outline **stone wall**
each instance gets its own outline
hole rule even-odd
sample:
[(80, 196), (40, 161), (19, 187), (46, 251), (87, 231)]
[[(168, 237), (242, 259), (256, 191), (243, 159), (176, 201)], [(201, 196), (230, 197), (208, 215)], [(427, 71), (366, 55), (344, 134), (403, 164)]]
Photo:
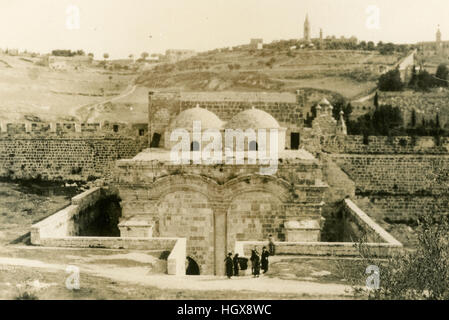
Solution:
[(152, 96), (149, 106), (149, 111), (150, 135), (157, 133), (163, 136), (171, 120), (175, 118), (182, 111), (198, 106), (206, 109), (214, 113), (223, 121), (229, 121), (235, 115), (245, 110), (254, 107), (267, 112), (277, 120), (281, 127), (287, 127), (287, 145), (290, 145), (289, 141), (290, 132), (300, 132), (304, 126), (304, 102), (306, 98), (287, 93), (280, 94), (266, 93), (261, 93), (257, 94), (253, 93), (233, 93), (232, 97), (223, 96), (218, 93), (163, 93), (158, 92)]
[[(359, 250), (350, 242), (275, 242), (276, 250), (276, 255), (287, 255), (326, 256), (347, 256), (358, 257), (360, 254)], [(403, 249), (401, 245), (386, 243), (367, 243), (366, 245), (370, 253), (377, 257), (390, 257), (402, 251)], [(267, 246), (267, 242), (253, 241), (246, 241), (244, 242), (237, 242), (236, 245), (235, 252), (239, 253), (239, 256), (250, 258), (251, 251), (255, 246), (260, 253), (263, 246)]]
[(397, 246), (402, 246), (400, 242), (393, 237), (374, 221), (353, 202), (346, 198), (343, 202), (343, 218), (345, 226), (343, 236), (345, 241), (355, 242), (359, 239), (364, 239), (364, 241), (371, 243), (388, 243)]
[(440, 156), (434, 155), (356, 155), (344, 154), (338, 155), (336, 154), (331, 157), (356, 184), (356, 194), (369, 194), (374, 195), (378, 194), (401, 195), (447, 195), (449, 188), (449, 155)]
[(449, 154), (449, 137), (441, 137), (439, 142), (433, 137), (421, 137), (399, 136), (390, 137), (382, 136), (368, 136), (366, 141), (364, 141), (364, 137), (360, 135), (349, 135), (347, 136), (330, 136), (321, 138), (321, 147), (323, 151), (330, 153), (365, 154)]
[[(109, 131), (110, 125), (103, 125), (102, 129), (94, 124), (77, 125), (73, 124), (8, 124), (0, 134), (0, 177), (12, 179), (72, 180), (86, 180), (96, 178), (108, 178), (117, 159), (133, 157), (147, 145), (146, 124), (144, 127), (119, 125)], [(87, 131), (91, 126), (93, 131)]]

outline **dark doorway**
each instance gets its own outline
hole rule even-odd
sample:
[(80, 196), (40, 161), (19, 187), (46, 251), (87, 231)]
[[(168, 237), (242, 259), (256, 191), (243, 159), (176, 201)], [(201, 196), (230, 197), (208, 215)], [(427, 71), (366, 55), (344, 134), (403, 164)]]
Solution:
[(298, 150), (300, 145), (300, 134), (296, 132), (292, 132), (291, 135), (291, 149), (294, 150)]
[(194, 261), (191, 257), (187, 257), (186, 260), (186, 265), (187, 263), (186, 270), (186, 275), (200, 275), (200, 270), (198, 265), (195, 260)]
[(193, 141), (191, 144), (191, 151), (200, 151), (200, 146), (198, 142), (197, 141)]
[(160, 141), (161, 137), (162, 136), (158, 133), (154, 133), (150, 144), (150, 148), (158, 148), (159, 146)]

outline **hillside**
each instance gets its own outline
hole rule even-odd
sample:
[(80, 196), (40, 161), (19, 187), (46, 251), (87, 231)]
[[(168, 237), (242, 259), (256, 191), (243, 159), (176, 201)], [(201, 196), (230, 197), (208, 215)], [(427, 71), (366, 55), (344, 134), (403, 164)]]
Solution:
[(89, 106), (119, 95), (132, 83), (134, 75), (109, 71), (98, 68), (88, 67), (78, 70), (53, 70), (47, 67), (37, 65), (30, 59), (23, 57), (0, 54), (0, 111), (0, 121), (12, 121), (18, 122), (27, 120), (58, 121), (65, 121), (80, 120), (76, 110), (84, 106)]
[(314, 91), (318, 99), (325, 95), (329, 97), (344, 97), (350, 99), (363, 96), (371, 92), (376, 86), (376, 82), (380, 73), (395, 64), (400, 58), (400, 54), (382, 55), (375, 51), (328, 50), (284, 50), (274, 49), (252, 50), (241, 48), (232, 50), (217, 50), (201, 53), (195, 57), (175, 63), (155, 65), (150, 69), (136, 75), (131, 72), (108, 71), (97, 67), (84, 67), (78, 70), (56, 70), (36, 65), (31, 58), (0, 54), (0, 121), (22, 122), (27, 121), (104, 121), (143, 122), (147, 116), (147, 93), (149, 89), (185, 91), (252, 91), (293, 92), (300, 88)]
[(376, 85), (377, 79), (381, 72), (392, 66), (402, 57), (398, 54), (383, 55), (373, 51), (329, 50), (288, 50), (266, 49), (261, 50), (239, 49), (232, 50), (216, 50), (200, 54), (195, 57), (172, 64), (160, 65), (151, 70), (146, 71), (137, 78), (136, 83), (151, 88), (160, 88), (176, 90), (207, 91), (293, 91), (299, 88), (312, 88), (333, 91), (347, 98), (352, 99), (371, 92)]

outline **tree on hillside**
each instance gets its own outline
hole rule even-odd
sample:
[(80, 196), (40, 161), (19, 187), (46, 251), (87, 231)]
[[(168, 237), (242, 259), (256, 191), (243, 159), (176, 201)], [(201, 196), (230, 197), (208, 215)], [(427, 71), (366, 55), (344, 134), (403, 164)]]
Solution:
[(374, 101), (373, 103), (376, 109), (377, 108), (379, 107), (379, 100), (378, 94), (377, 90), (374, 97)]
[(370, 51), (376, 50), (375, 49), (375, 45), (373, 41), (369, 41), (367, 44), (366, 49)]
[(429, 72), (425, 70), (421, 70), (418, 74), (417, 81), (417, 88), (421, 89), (419, 90), (427, 91), (431, 88), (435, 86), (436, 80)]
[(365, 114), (358, 118), (357, 121), (348, 121), (348, 133), (357, 135), (362, 133), (364, 136), (375, 135), (389, 136), (393, 134), (400, 134), (403, 123), (402, 113), (398, 107), (393, 107), (390, 105), (380, 105), (372, 114), (370, 113)]
[(345, 122), (348, 123), (351, 114), (353, 110), (352, 106), (350, 103), (346, 103), (345, 99), (341, 99), (333, 103), (333, 108), (332, 112), (335, 119), (339, 119), (340, 117), (340, 112), (343, 111), (344, 113), (343, 117), (344, 117)]
[(415, 109), (412, 109), (411, 116), (411, 122), (410, 124), (412, 128), (413, 126), (413, 129), (416, 125), (417, 124), (416, 113)]
[(394, 69), (380, 76), (378, 83), (379, 89), (382, 91), (400, 91), (402, 90), (404, 85), (403, 85), (399, 69)]
[(92, 59), (94, 58), (94, 54), (92, 53), (88, 53), (88, 57)]
[(392, 43), (387, 43), (387, 44), (380, 46), (379, 51), (382, 55), (389, 55), (394, 53), (395, 49), (395, 45)]
[(106, 61), (109, 57), (109, 54), (108, 53), (104, 53), (103, 56)]
[(435, 76), (437, 78), (435, 82), (436, 82), (436, 85), (443, 87), (447, 87), (448, 85), (448, 80), (449, 70), (446, 64), (440, 64), (437, 69)]
[(378, 135), (384, 135), (388, 136), (391, 135), (391, 130), (401, 127), (403, 125), (403, 121), (402, 114), (399, 108), (388, 105), (382, 105), (377, 109), (375, 110), (372, 117), (373, 127)]
[(410, 87), (408, 88), (416, 89), (417, 87), (418, 77), (416, 69), (416, 68), (415, 64), (412, 69), (412, 73), (411, 78), (408, 85)]

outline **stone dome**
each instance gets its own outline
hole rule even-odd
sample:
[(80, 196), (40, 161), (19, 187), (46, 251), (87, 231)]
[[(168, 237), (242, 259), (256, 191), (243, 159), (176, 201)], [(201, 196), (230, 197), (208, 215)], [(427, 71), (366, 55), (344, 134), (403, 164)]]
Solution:
[(170, 129), (180, 128), (192, 130), (193, 126), (193, 121), (200, 121), (202, 130), (205, 129), (221, 129), (223, 125), (223, 121), (220, 120), (217, 115), (207, 109), (201, 108), (197, 105), (195, 108), (187, 109), (178, 114), (178, 115), (170, 124)]
[(275, 118), (268, 113), (259, 109), (257, 109), (253, 108), (241, 112), (236, 115), (227, 123), (226, 127), (232, 129), (240, 129), (244, 130), (249, 128), (254, 130), (261, 129), (268, 129), (281, 128)]

